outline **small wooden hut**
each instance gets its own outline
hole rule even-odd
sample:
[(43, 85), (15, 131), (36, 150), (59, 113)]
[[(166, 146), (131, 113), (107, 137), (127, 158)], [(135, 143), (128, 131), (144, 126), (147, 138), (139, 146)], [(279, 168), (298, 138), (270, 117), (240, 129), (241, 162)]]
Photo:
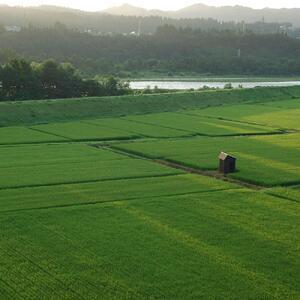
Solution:
[(224, 152), (221, 152), (219, 156), (219, 172), (223, 174), (225, 174), (232, 173), (236, 171), (236, 158)]

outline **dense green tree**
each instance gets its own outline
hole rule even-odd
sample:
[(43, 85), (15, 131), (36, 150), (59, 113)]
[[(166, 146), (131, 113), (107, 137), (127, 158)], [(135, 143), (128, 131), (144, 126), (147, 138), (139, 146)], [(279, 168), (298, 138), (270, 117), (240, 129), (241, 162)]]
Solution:
[(97, 78), (97, 80), (85, 80), (80, 77), (79, 73), (71, 63), (58, 63), (53, 60), (48, 60), (42, 63), (30, 63), (22, 59), (15, 59), (0, 67), (0, 88), (1, 100), (19, 100), (36, 99), (65, 98), (91, 96), (96, 96), (119, 95), (130, 92), (128, 86), (122, 84), (116, 79), (112, 77), (106, 78)]
[(1, 73), (1, 79), (2, 85), (3, 95), (9, 99), (26, 99), (34, 97), (39, 94), (40, 88), (39, 83), (33, 70), (30, 64), (26, 61), (22, 59), (14, 59), (7, 64), (3, 66)]
[(69, 97), (77, 96), (80, 92), (81, 79), (78, 74), (74, 66), (69, 63), (58, 64), (53, 60), (49, 60), (35, 67), (38, 74), (43, 90), (46, 94), (46, 98)]

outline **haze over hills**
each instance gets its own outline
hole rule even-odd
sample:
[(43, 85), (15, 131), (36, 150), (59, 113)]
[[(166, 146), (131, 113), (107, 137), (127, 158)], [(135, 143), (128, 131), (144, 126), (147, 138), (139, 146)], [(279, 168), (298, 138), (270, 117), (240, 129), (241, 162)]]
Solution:
[(109, 8), (101, 11), (108, 14), (130, 16), (158, 16), (174, 18), (211, 18), (223, 21), (235, 21), (256, 22), (264, 19), (267, 22), (290, 22), (296, 27), (300, 26), (300, 8), (285, 9), (273, 9), (269, 8), (259, 9), (253, 9), (248, 7), (238, 6), (227, 6), (219, 7), (204, 5), (206, 4), (195, 4), (176, 11), (147, 10), (147, 9), (126, 4), (116, 7)]
[[(69, 28), (73, 28), (83, 31), (91, 29), (97, 32), (112, 33), (128, 33), (136, 31), (139, 23), (138, 19), (143, 18), (142, 27), (142, 33), (146, 34), (155, 32), (158, 26), (164, 24), (168, 24), (180, 27), (200, 28), (204, 30), (213, 29), (234, 30), (236, 25), (232, 22), (238, 22), (255, 23), (264, 21), (263, 30), (258, 29), (248, 28), (254, 32), (260, 32), (267, 33), (278, 32), (277, 27), (284, 23), (290, 23), (294, 25), (294, 28), (300, 28), (300, 8), (290, 9), (255, 9), (239, 6), (216, 7), (198, 4), (187, 7), (177, 11), (172, 11), (150, 10), (125, 4), (121, 6), (107, 9), (102, 11), (94, 12), (90, 12), (69, 8), (53, 6), (19, 7), (14, 7), (0, 4), (0, 25), (10, 25), (25, 27), (30, 25), (38, 27), (52, 27), (56, 22), (64, 24)], [(267, 28), (270, 23), (276, 24), (273, 29), (269, 30)]]

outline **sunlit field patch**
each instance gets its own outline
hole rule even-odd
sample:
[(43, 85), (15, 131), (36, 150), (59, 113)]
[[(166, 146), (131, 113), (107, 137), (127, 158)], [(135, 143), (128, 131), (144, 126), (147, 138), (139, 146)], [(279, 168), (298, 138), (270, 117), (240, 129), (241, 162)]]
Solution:
[(299, 207), (294, 203), (285, 203), (276, 198), (255, 192), (241, 190), (204, 193), (182, 196), (140, 199), (102, 204), (18, 212), (2, 215), (0, 219), (1, 232), (0, 287), (2, 295), (7, 296), (17, 294), (21, 297), (36, 299), (43, 297), (72, 298), (97, 298), (100, 294), (102, 299), (122, 298), (126, 295), (131, 299), (148, 299), (150, 295), (155, 298), (180, 299), (231, 297), (255, 299), (274, 298), (295, 299), (299, 297), (298, 273), (297, 262), (299, 258), (299, 227), (295, 226), (298, 221)]
[(226, 106), (215, 107), (202, 110), (187, 111), (192, 115), (207, 116), (224, 119), (235, 120), (242, 122), (262, 125), (269, 126), (276, 128), (291, 130), (300, 130), (300, 121), (299, 123), (300, 115), (300, 100), (292, 100), (287, 102), (285, 106), (285, 101), (277, 102), (269, 102), (265, 104), (254, 104)]

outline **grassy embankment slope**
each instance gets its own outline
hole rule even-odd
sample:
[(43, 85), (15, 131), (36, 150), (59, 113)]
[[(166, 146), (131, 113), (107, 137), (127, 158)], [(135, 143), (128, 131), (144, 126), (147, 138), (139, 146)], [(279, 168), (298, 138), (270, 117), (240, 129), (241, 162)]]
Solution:
[(142, 114), (167, 111), (177, 111), (181, 109), (198, 108), (227, 104), (243, 103), (247, 101), (261, 101), (284, 100), (300, 97), (300, 87), (286, 87), (284, 88), (265, 88), (222, 91), (187, 92), (156, 95), (130, 96), (116, 97), (88, 98), (59, 100), (39, 101), (13, 102), (0, 102), (0, 126), (9, 126), (50, 122), (84, 119), (101, 117), (118, 116), (136, 114)]

